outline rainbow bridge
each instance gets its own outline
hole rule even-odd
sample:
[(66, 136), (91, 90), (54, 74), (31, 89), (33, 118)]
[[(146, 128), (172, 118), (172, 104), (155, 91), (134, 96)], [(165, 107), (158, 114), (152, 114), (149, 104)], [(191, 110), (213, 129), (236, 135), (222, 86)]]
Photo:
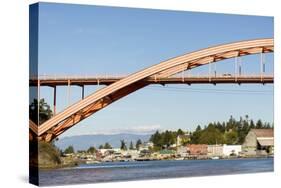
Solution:
[[(162, 85), (169, 84), (226, 84), (259, 83), (264, 84), (269, 83), (273, 83), (274, 75), (266, 75), (264, 69), (265, 66), (264, 53), (274, 53), (274, 44), (273, 39), (254, 39), (256, 40), (241, 41), (207, 48), (189, 53), (173, 58), (167, 60), (160, 63), (126, 76), (120, 77), (43, 77), (30, 78), (30, 87), (35, 86), (40, 90), (40, 86), (49, 86), (54, 87), (54, 96), (56, 91), (56, 86), (66, 85), (70, 87), (70, 85), (77, 85), (82, 87), (82, 99), (60, 112), (56, 114), (50, 119), (40, 125), (37, 125), (29, 119), (30, 140), (36, 139), (50, 142), (61, 134), (81, 121), (114, 102), (134, 92), (151, 84), (160, 84)], [(231, 58), (235, 58), (235, 74), (212, 75), (194, 76), (176, 76), (180, 73), (205, 65), (209, 65), (209, 74), (211, 70), (211, 64), (220, 61)], [(256, 75), (241, 75), (241, 56), (254, 55), (260, 55), (260, 74)], [(98, 85), (107, 85), (84, 98), (84, 85)], [(55, 108), (55, 96), (54, 98), (54, 110)]]

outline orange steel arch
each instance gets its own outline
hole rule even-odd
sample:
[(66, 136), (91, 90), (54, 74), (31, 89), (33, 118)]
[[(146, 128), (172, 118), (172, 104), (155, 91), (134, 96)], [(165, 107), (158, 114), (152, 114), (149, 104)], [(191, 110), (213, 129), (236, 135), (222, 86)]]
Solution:
[(151, 77), (158, 78), (168, 77), (176, 74), (180, 72), (200, 66), (230, 58), (238, 57), (253, 54), (273, 52), (274, 50), (274, 44), (273, 39), (254, 39), (256, 40), (241, 41), (212, 47), (189, 53), (173, 58), (167, 60), (132, 74), (108, 86), (98, 90), (80, 101), (70, 106), (47, 121), (37, 127), (39, 128), (34, 131), (34, 126), (31, 122), (30, 127), (40, 140), (50, 141), (55, 138), (74, 125), (115, 101), (143, 87), (148, 85), (141, 81)]

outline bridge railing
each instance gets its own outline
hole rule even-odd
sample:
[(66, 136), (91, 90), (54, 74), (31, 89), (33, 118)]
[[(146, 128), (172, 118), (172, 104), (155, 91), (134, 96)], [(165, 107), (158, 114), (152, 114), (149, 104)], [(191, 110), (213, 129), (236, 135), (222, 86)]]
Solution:
[(273, 73), (261, 74), (240, 74), (242, 75), (235, 74), (225, 73), (223, 74), (213, 74), (209, 75), (203, 74), (205, 75), (201, 74), (196, 74), (190, 75), (192, 74), (181, 75), (179, 74), (171, 76), (170, 78), (178, 78), (182, 77), (189, 78), (210, 78), (208, 77), (217, 78), (225, 78), (230, 77), (247, 78), (252, 78), (250, 77), (254, 78), (263, 76), (264, 77), (273, 77)]
[[(31, 76), (30, 79), (33, 80), (37, 80), (39, 77), (39, 80), (70, 80), (89, 79), (119, 79), (124, 78), (129, 75), (41, 75), (37, 76)], [(219, 74), (207, 75), (197, 74), (189, 75), (191, 74), (179, 75), (175, 75), (168, 77), (171, 78), (183, 78), (181, 77), (188, 78), (232, 78), (236, 77), (241, 78), (248, 78), (265, 77), (273, 77), (273, 76), (272, 72), (271, 74), (244, 74), (238, 75), (226, 73), (224, 74)], [(157, 77), (156, 75), (157, 80), (165, 77)], [(151, 77), (151, 78), (155, 78), (155, 77)]]

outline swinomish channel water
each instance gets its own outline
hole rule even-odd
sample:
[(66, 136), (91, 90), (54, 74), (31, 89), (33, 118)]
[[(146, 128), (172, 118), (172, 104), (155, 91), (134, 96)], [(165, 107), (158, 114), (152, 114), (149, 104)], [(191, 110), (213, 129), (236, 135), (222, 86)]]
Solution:
[(95, 164), (85, 164), (72, 168), (68, 168), (52, 170), (41, 170), (39, 174), (39, 183), (41, 186), (69, 184), (92, 183), (104, 182), (137, 180), (170, 178), (183, 177), (208, 176), (213, 175), (220, 175), (239, 174), (248, 173), (269, 172), (273, 172), (273, 158), (261, 158), (257, 159), (237, 159), (215, 160), (177, 160), (155, 161), (121, 162), (110, 162)]

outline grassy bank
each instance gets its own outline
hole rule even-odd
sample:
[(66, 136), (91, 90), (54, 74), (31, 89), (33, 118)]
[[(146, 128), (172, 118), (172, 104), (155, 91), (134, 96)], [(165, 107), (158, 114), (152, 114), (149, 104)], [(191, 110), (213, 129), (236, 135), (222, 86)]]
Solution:
[(58, 148), (55, 147), (52, 143), (48, 143), (41, 141), (37, 142), (31, 142), (30, 145), (30, 165), (33, 167), (41, 169), (52, 169), (68, 167), (76, 166), (77, 162), (73, 160), (66, 160), (62, 158), (61, 153)]

